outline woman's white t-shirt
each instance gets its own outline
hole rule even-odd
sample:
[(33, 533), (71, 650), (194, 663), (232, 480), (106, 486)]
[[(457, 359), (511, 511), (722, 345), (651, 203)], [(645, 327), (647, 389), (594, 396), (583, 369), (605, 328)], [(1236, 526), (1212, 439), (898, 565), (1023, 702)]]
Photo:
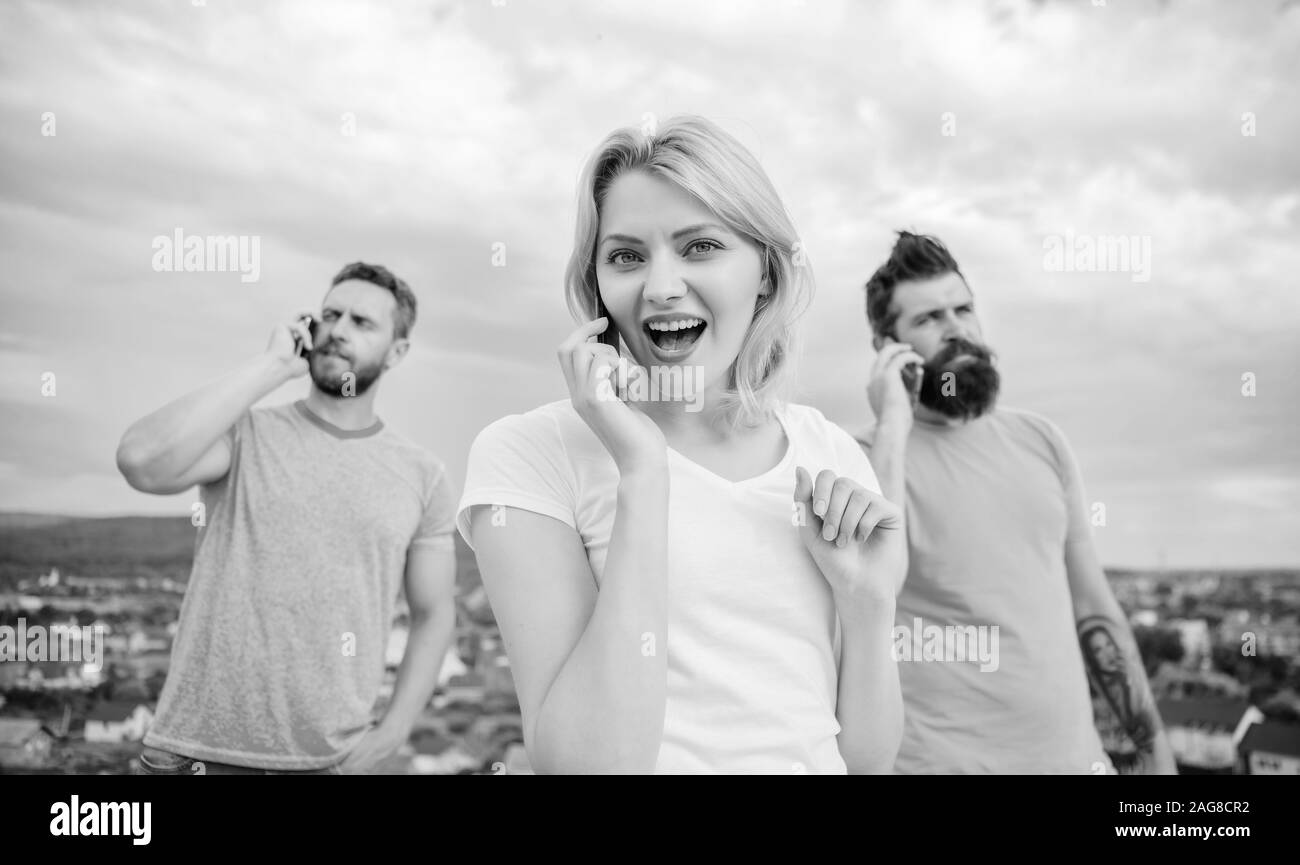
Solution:
[[(836, 717), (839, 626), (829, 586), (801, 541), (793, 498), (796, 465), (804, 466), (812, 477), (827, 468), (879, 493), (879, 483), (865, 454), (849, 435), (812, 407), (787, 404), (776, 413), (787, 434), (788, 449), (778, 465), (753, 478), (729, 482), (669, 447), (667, 703), (657, 773), (845, 773), (836, 738), (840, 728)], [(468, 543), (470, 510), (476, 504), (513, 507), (552, 517), (575, 529), (584, 543), (596, 585), (600, 585), (615, 514), (619, 474), (611, 457), (567, 399), (495, 421), (477, 436), (469, 455), (465, 488), (458, 510), (458, 527)]]

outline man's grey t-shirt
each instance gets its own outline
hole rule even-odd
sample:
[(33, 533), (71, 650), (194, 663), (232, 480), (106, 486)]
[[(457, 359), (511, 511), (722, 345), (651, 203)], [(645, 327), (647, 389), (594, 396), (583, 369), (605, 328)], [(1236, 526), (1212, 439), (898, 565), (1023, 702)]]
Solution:
[[(1091, 539), (1079, 473), (1063, 434), (1046, 419), (1027, 412), (997, 408), (981, 418), (954, 427), (917, 420), (909, 437), (905, 463), (910, 564), (907, 579), (898, 599), (895, 637), (911, 641), (897, 653), (905, 703), (904, 734), (895, 770), (904, 773), (1093, 773), (1111, 768), (1095, 728), (1065, 565), (1066, 544)], [(960, 639), (937, 660), (924, 646), (939, 633), (931, 628), (958, 628), (981, 627), (987, 664), (957, 651), (957, 642), (971, 648), (970, 631), (947, 631)]]
[(367, 730), (382, 678), (386, 644), (409, 549), (414, 543), (452, 550), (456, 498), (439, 460), (378, 422), (367, 430), (345, 431), (314, 415), (300, 402), (247, 411), (233, 428), (231, 468), (224, 479), (199, 487), (207, 524), (199, 529), (192, 572), (182, 608), (168, 677), (145, 744), (205, 760), (272, 769), (317, 769), (339, 762)]

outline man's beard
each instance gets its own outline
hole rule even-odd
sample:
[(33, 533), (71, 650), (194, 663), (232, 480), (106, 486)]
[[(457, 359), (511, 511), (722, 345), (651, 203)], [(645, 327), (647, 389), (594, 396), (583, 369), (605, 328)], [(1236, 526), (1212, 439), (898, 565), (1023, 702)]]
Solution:
[[(967, 420), (981, 416), (994, 405), (1000, 388), (1000, 376), (995, 366), (993, 353), (983, 346), (964, 340), (957, 340), (948, 344), (934, 357), (925, 363), (923, 376), (918, 395), (920, 404), (945, 416)], [(958, 355), (970, 355), (959, 363), (953, 364)]]
[[(338, 349), (332, 344), (312, 352), (309, 361), (309, 373), (316, 387), (325, 393), (335, 397), (362, 396), (382, 374), (383, 370), (382, 360), (366, 365), (357, 366), (352, 359), (339, 354), (332, 354)], [(327, 357), (335, 357), (352, 366), (335, 372), (327, 372), (322, 369)]]

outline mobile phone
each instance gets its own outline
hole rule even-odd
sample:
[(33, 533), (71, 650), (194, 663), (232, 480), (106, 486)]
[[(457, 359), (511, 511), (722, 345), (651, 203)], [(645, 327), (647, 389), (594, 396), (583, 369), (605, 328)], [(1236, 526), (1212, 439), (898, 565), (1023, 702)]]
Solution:
[[(318, 320), (313, 316), (308, 315), (301, 318), (297, 321), (307, 326), (314, 348), (318, 333)], [(306, 343), (295, 336), (297, 347), (297, 355), (300, 357), (310, 356), (311, 350), (306, 348)]]
[(921, 365), (913, 362), (904, 365), (901, 369), (901, 377), (905, 387), (910, 395), (914, 396), (918, 393), (919, 382), (922, 370)]
[(599, 343), (610, 346), (617, 350), (619, 349), (619, 335), (613, 319), (610, 315), (598, 292), (597, 291), (596, 304), (596, 318), (604, 317), (608, 320), (608, 324), (604, 332), (598, 335), (597, 339)]

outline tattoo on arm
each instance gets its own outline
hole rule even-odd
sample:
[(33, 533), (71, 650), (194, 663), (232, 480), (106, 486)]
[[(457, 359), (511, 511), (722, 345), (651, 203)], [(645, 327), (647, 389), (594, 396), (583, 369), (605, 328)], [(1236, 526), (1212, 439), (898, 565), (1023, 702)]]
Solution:
[(1151, 752), (1159, 728), (1159, 721), (1153, 698), (1139, 656), (1126, 654), (1119, 633), (1121, 626), (1103, 616), (1088, 616), (1078, 622), (1077, 628), (1086, 670), (1094, 687), (1102, 696), (1139, 753)]

